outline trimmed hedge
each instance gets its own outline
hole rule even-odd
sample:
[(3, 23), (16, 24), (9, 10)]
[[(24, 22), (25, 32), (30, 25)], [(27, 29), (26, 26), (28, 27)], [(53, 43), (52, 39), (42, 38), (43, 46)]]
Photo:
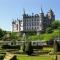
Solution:
[(31, 55), (32, 55), (33, 51), (33, 49), (31, 45), (31, 42), (28, 42), (26, 45), (25, 50), (26, 54)]
[(4, 58), (4, 56), (0, 56), (0, 60), (3, 60)]
[(33, 49), (43, 49), (43, 46), (32, 46)]
[(16, 46), (4, 45), (3, 44), (2, 49), (20, 49), (20, 46), (18, 45)]

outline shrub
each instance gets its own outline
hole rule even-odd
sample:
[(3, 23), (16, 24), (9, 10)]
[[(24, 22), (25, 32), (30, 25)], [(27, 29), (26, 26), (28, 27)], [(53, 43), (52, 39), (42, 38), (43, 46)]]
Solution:
[(53, 31), (51, 27), (49, 27), (46, 29), (46, 33), (52, 33)]
[(25, 52), (25, 42), (23, 45), (23, 52)]
[(60, 27), (60, 21), (56, 20), (52, 23), (52, 28), (54, 29), (58, 29), (56, 28)]
[(35, 49), (43, 49), (43, 46), (32, 46), (34, 50)]
[(11, 59), (9, 60), (17, 60), (16, 56), (15, 56)]
[(48, 41), (47, 42), (48, 47), (49, 46), (53, 46), (54, 42), (54, 40), (50, 40)]
[(0, 60), (3, 60), (4, 56), (0, 56)]
[(16, 46), (4, 45), (1, 47), (4, 49), (20, 49), (20, 46), (18, 45)]
[(26, 45), (26, 46), (25, 50), (26, 54), (31, 55), (33, 53), (33, 49), (31, 45), (31, 42), (28, 42)]

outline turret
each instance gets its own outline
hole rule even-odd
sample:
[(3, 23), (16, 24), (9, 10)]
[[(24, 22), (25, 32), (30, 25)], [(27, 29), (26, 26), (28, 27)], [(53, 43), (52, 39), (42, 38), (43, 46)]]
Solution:
[(25, 9), (23, 9), (23, 18), (26, 17)]
[(39, 16), (40, 24), (39, 22), (40, 27), (40, 31), (41, 29), (43, 32), (44, 28), (44, 14), (42, 9), (41, 7), (41, 11)]
[(43, 13), (42, 7), (41, 9), (41, 13)]
[(13, 19), (12, 24), (12, 31), (14, 31), (14, 29), (15, 21)]
[(48, 19), (51, 20), (55, 20), (55, 16), (54, 13), (51, 8), (50, 9), (47, 14)]
[(51, 23), (55, 20), (55, 16), (54, 13), (51, 8), (50, 9), (46, 15), (46, 20), (47, 26), (51, 26)]
[(44, 14), (42, 9), (41, 7), (40, 18), (43, 18), (44, 16)]

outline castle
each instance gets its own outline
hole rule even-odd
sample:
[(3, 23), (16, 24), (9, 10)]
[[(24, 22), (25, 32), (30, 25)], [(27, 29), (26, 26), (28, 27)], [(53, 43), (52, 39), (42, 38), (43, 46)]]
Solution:
[(23, 14), (23, 19), (21, 20), (19, 19), (12, 21), (12, 31), (15, 32), (19, 32), (23, 31), (27, 32), (28, 31), (29, 32), (30, 31), (34, 32), (35, 30), (36, 32), (39, 31), (40, 32), (45, 30), (47, 27), (51, 25), (51, 24), (55, 19), (55, 15), (53, 11), (51, 10), (53, 9), (48, 10), (47, 14), (44, 14), (43, 10), (42, 9), (41, 7), (41, 12), (38, 14), (33, 14), (32, 12), (32, 15), (29, 15), (25, 13), (25, 10)]

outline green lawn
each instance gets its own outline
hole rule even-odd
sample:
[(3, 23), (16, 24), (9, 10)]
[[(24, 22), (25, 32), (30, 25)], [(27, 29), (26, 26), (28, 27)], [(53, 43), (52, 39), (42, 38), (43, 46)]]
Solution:
[[(55, 31), (54, 29), (52, 33), (46, 33), (38, 35), (31, 35), (27, 37), (31, 40), (35, 40), (33, 41), (38, 40), (45, 40), (46, 41), (54, 38), (54, 37), (59, 35), (60, 37), (60, 30), (59, 29), (55, 29)], [(28, 40), (28, 39), (27, 38), (27, 40)]]
[(48, 55), (46, 55), (34, 56), (22, 55), (18, 55), (17, 58), (19, 60), (52, 60), (52, 56)]

